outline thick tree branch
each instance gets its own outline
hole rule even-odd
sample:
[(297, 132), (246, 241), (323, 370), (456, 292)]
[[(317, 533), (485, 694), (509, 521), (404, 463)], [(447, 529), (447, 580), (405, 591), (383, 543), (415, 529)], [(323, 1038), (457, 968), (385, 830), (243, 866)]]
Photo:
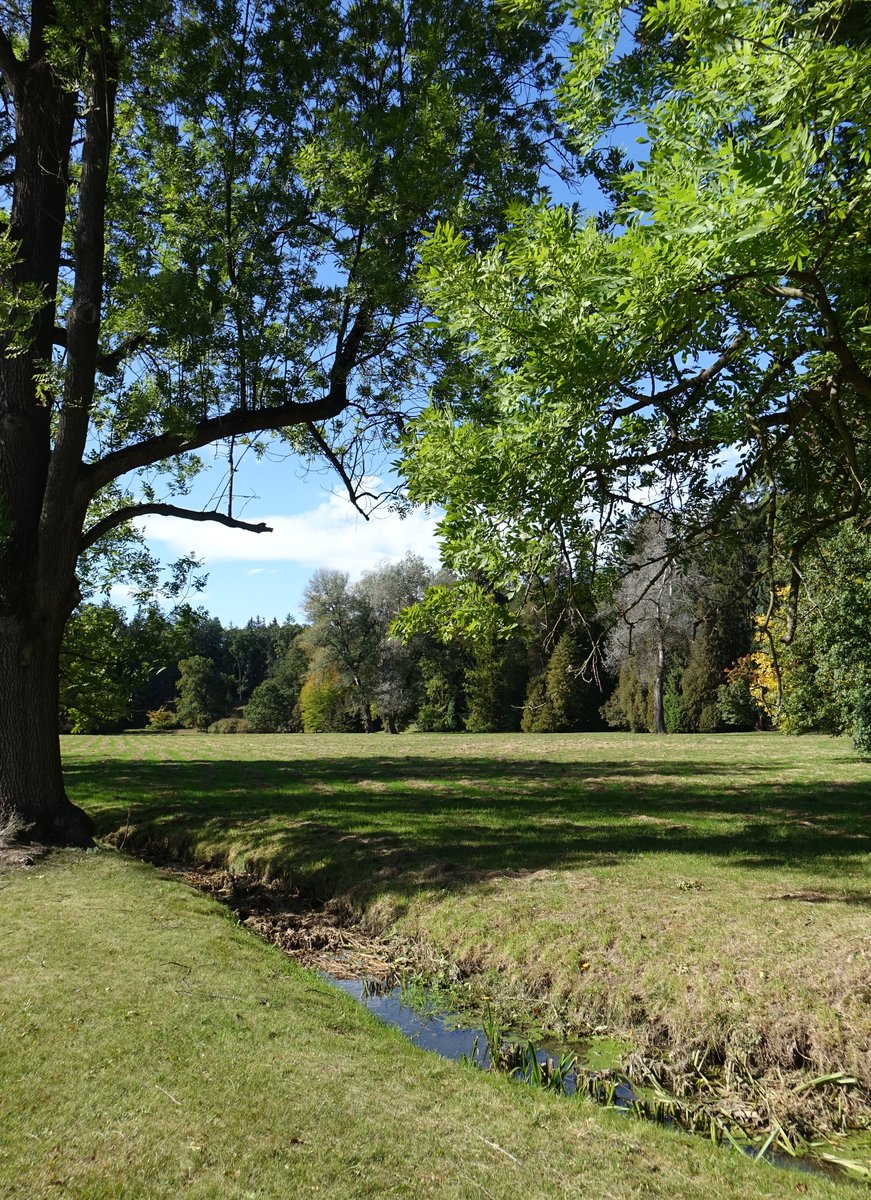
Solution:
[[(79, 520), (86, 507), (75, 492), (88, 437), (90, 408), (93, 401), (98, 361), (104, 266), (106, 202), (117, 87), (117, 65), (111, 26), (111, 0), (92, 0), (90, 16), (94, 24), (80, 50), (85, 63), (82, 85), (85, 136), (80, 159), (76, 219), (73, 233), (75, 266), (72, 294), (65, 320), (67, 357), (59, 416), (44, 489), (40, 519), (41, 551), (39, 579), (41, 595), (50, 596), (54, 587), (53, 572), (72, 547), (64, 528), (63, 515), (78, 508)], [(49, 344), (53, 341), (53, 319), (47, 330)]]
[(0, 28), (0, 72), (12, 92), (16, 90), (25, 65), (17, 58), (10, 40), (5, 31)]
[[(137, 334), (110, 351), (98, 353), (96, 364), (96, 368), (102, 375), (114, 375), (126, 358), (148, 345), (155, 345), (152, 340), (147, 334)], [(53, 340), (55, 346), (66, 349), (68, 342), (67, 329), (57, 326), (54, 330)]]
[(235, 528), (255, 533), (272, 532), (272, 528), (262, 522), (256, 524), (245, 522), (216, 511), (191, 510), (164, 503), (151, 503), (123, 507), (101, 519), (83, 533), (80, 550), (85, 551), (95, 544), (99, 539), (116, 527), (138, 516), (153, 515), (161, 515), (202, 522), (211, 521), (217, 522), (231, 528)]
[(819, 276), (812, 272), (796, 272), (795, 277), (802, 283), (812, 289), (812, 299), (825, 325), (827, 336), (826, 346), (837, 358), (843, 370), (845, 380), (866, 398), (871, 398), (871, 381), (860, 365), (847, 342), (841, 329), (838, 315)]
[(331, 391), (335, 388), (344, 390), (349, 372), (358, 364), (360, 348), (363, 340), (370, 327), (371, 321), (371, 312), (367, 304), (362, 304), (350, 329), (345, 335), (347, 324), (347, 313), (343, 320), (334, 362), (330, 375)]
[(166, 433), (151, 437), (109, 453), (99, 460), (83, 467), (81, 484), (86, 496), (91, 497), (102, 487), (126, 473), (205, 446), (229, 437), (280, 429), (288, 426), (331, 419), (343, 411), (347, 403), (346, 388), (340, 387), (329, 391), (321, 400), (308, 403), (289, 401), (277, 406), (252, 410), (237, 410), (207, 418), (195, 424), (188, 433)]

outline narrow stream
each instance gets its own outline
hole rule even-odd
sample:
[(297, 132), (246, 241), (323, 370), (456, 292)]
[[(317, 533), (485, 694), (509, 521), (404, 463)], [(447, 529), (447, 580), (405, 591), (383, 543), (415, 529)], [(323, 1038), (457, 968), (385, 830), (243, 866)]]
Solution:
[[(342, 979), (321, 971), (321, 976), (337, 988), (355, 999), (383, 1022), (396, 1028), (418, 1047), (453, 1060), (466, 1060), (487, 1071), (491, 1065), (491, 1050), (486, 1032), (483, 1027), (471, 1027), (461, 1024), (459, 1014), (441, 1011), (437, 1007), (423, 1008), (409, 1004), (400, 985), (387, 990), (369, 986), (366, 981), (358, 979)], [(581, 1047), (570, 1050), (571, 1058), (577, 1058), (578, 1068), (564, 1075), (558, 1086), (568, 1096), (577, 1092), (577, 1070), (593, 1074), (594, 1066)], [(610, 1103), (617, 1107), (628, 1107), (637, 1097), (627, 1084), (617, 1081), (609, 1096)], [(544, 1045), (535, 1048), (535, 1059), (542, 1067), (559, 1060), (560, 1052)], [(521, 1064), (511, 1074), (518, 1079), (524, 1078), (527, 1072)]]
[(775, 1165), (843, 1180), (869, 1179), (868, 1167), (834, 1156), (792, 1157), (752, 1138), (733, 1137), (733, 1131), (716, 1115), (659, 1091), (636, 1091), (616, 1067), (625, 1048), (609, 1037), (593, 1037), (576, 1046), (534, 1044), (495, 1024), (488, 1017), (483, 1026), (469, 1027), (466, 1015), (445, 1010), (436, 992), (387, 985), (379, 980), (397, 976), (390, 946), (359, 937), (324, 911), (267, 884), (215, 868), (190, 867), (157, 859), (155, 864), (229, 906), (244, 925), (368, 1009), (376, 1018), (396, 1028), (418, 1047), (452, 1060), (464, 1060), (485, 1071), (494, 1067), (519, 1082), (542, 1086), (569, 1096), (579, 1093), (607, 1107), (690, 1134), (707, 1137)]
[(457, 1016), (432, 1010), (421, 1012), (409, 1005), (403, 998), (403, 989), (397, 986), (389, 990), (371, 988), (366, 981), (359, 979), (342, 979), (320, 971), (321, 976), (338, 989), (354, 998), (384, 1023), (395, 1027), (418, 1047), (454, 1060), (467, 1059), (486, 1069), (490, 1066), (489, 1048), (484, 1030), (457, 1026)]
[[(371, 985), (364, 979), (345, 979), (320, 970), (320, 977), (357, 1001), (381, 1021), (396, 1028), (418, 1047), (449, 1059), (467, 1061), (484, 1070), (491, 1067), (491, 1049), (484, 1027), (471, 1027), (460, 1023), (463, 1019), (459, 1014), (444, 1011), (435, 1004), (429, 1006), (409, 1003), (405, 992), (400, 985), (388, 989)], [(576, 1061), (573, 1069), (559, 1078), (554, 1087), (568, 1096), (576, 1094), (579, 1077), (596, 1078), (594, 1038), (587, 1046), (571, 1048), (568, 1055)], [(826, 1164), (768, 1150), (761, 1157), (770, 1165), (844, 1180), (843, 1174), (831, 1170)], [(627, 1113), (638, 1098), (628, 1083), (618, 1079), (595, 1089), (601, 1102)], [(545, 1045), (534, 1048), (536, 1061), (544, 1068), (560, 1059), (560, 1051)], [(521, 1064), (508, 1073), (517, 1081), (529, 1081), (529, 1069)], [(749, 1145), (737, 1147), (751, 1158), (758, 1158), (758, 1148)], [(663, 1124), (680, 1127), (666, 1120)], [(612, 1073), (606, 1069), (602, 1077)]]

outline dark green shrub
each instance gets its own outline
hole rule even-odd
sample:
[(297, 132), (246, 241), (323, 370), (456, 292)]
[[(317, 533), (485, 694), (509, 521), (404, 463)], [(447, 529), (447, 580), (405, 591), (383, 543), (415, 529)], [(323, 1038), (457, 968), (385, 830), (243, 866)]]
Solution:
[(249, 702), (245, 707), (245, 718), (253, 733), (297, 732), (300, 728), (298, 698), (293, 689), (277, 679), (265, 679), (254, 691)]
[(245, 719), (238, 717), (228, 717), (217, 720), (208, 726), (208, 732), (212, 734), (244, 734), (252, 732), (251, 727)]
[(462, 717), (463, 697), (461, 678), (454, 663), (428, 656), (421, 659), (420, 666), (424, 695), (424, 700), (417, 714), (416, 723), (421, 732), (455, 732), (463, 727)]
[(670, 734), (692, 732), (692, 727), (685, 706), (681, 683), (683, 668), (677, 667), (670, 671), (666, 679), (663, 700), (665, 731)]
[(717, 691), (717, 700), (716, 711), (720, 722), (729, 727), (742, 730), (749, 730), (757, 727), (760, 717), (760, 711), (751, 693), (747, 679), (733, 676), (728, 683), (720, 686)]
[(176, 698), (176, 708), (179, 723), (188, 728), (194, 728), (204, 731), (230, 707), (228, 702), (230, 678), (220, 671), (213, 660), (201, 655), (195, 655), (182, 660), (178, 664), (180, 675), (178, 682), (178, 694)]
[[(702, 729), (703, 712), (713, 709), (715, 725), (720, 725), (716, 711), (717, 691), (723, 680), (723, 665), (718, 658), (714, 643), (704, 632), (700, 632), (690, 646), (687, 663), (681, 677), (681, 693), (685, 731), (712, 732), (712, 728)], [(705, 721), (710, 725), (710, 710)]]
[(547, 733), (557, 731), (556, 717), (548, 697), (546, 674), (542, 674), (531, 678), (521, 720), (521, 728), (524, 732), (537, 733)]
[(617, 684), (615, 691), (601, 710), (603, 717), (610, 728), (628, 729), (632, 732), (649, 732), (653, 729), (652, 692), (638, 680), (631, 660), (627, 660), (621, 666)]
[(492, 635), (480, 639), (473, 647), (470, 664), (465, 670), (463, 679), (467, 708), (465, 727), (467, 732), (476, 733), (499, 732), (503, 727), (505, 699), (502, 672), (502, 648), (496, 638)]
[(719, 712), (716, 704), (707, 704), (702, 709), (699, 715), (697, 726), (698, 733), (714, 733), (719, 731), (721, 727)]

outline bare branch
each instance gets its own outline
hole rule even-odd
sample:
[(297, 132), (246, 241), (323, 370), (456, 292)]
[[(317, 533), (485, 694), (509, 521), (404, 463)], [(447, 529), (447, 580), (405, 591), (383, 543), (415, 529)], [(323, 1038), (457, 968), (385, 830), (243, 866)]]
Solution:
[(236, 528), (255, 533), (272, 532), (272, 528), (262, 522), (257, 524), (245, 522), (216, 511), (191, 510), (164, 503), (151, 503), (123, 507), (103, 518), (83, 533), (80, 551), (87, 550), (103, 536), (118, 526), (138, 516), (151, 515), (162, 515), (200, 522), (213, 521), (231, 528)]
[(321, 451), (331, 464), (345, 485), (350, 501), (360, 514), (368, 521), (371, 517), (361, 506), (359, 502), (360, 495), (371, 495), (371, 493), (358, 493), (354, 484), (339, 458), (318, 431), (313, 422), (307, 422), (307, 428)]
[(769, 294), (791, 300), (800, 300), (814, 304), (814, 297), (803, 289), (785, 285), (766, 284), (764, 290)]

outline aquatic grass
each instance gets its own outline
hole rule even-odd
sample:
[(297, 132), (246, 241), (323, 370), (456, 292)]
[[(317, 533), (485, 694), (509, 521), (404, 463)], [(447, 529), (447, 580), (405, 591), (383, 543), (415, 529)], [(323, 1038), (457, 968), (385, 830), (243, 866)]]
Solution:
[(487, 1048), (487, 1059), (490, 1069), (496, 1071), (507, 1069), (506, 1061), (502, 1055), (508, 1051), (508, 1044), (505, 1038), (505, 1033), (490, 1003), (488, 1001), (482, 1020), (482, 1025)]
[(557, 1058), (546, 1056), (543, 1066), (543, 1070), (546, 1086), (561, 1093), (576, 1087), (579, 1068), (577, 1055), (563, 1051)]
[(863, 1181), (871, 1181), (871, 1168), (863, 1164), (828, 1153), (824, 1153), (819, 1156), (821, 1161), (835, 1167), (849, 1177)]
[[(633, 1118), (706, 1138), (716, 1146), (726, 1146), (759, 1162), (774, 1162), (776, 1154), (804, 1163), (807, 1167), (828, 1168), (851, 1178), (871, 1178), (871, 1168), (831, 1153), (837, 1144), (835, 1137), (811, 1142), (795, 1134), (789, 1135), (773, 1113), (769, 1116), (769, 1128), (763, 1133), (723, 1114), (714, 1107), (685, 1101), (664, 1092), (654, 1078), (652, 1096), (636, 1095), (634, 1082), (617, 1070), (592, 1071), (581, 1064), (577, 1055), (564, 1052), (554, 1057), (541, 1050), (531, 1039), (526, 1044), (507, 1040), (489, 1012), (486, 1018), (497, 1053), (488, 1055), (488, 1070), (504, 1073), (517, 1083), (570, 1096), (586, 1096), (602, 1108), (617, 1111)], [(462, 1058), (463, 1062), (476, 1067), (483, 1066), (478, 1057), (478, 1040), (476, 1036), (471, 1054)], [(856, 1082), (833, 1076), (809, 1082), (812, 1086), (833, 1081), (842, 1085)]]
[(463, 1054), (459, 1057), (458, 1061), (465, 1065), (477, 1068), (483, 1066), (483, 1058), (480, 1043), (480, 1035), (476, 1034), (473, 1039), (472, 1046), (468, 1053)]

